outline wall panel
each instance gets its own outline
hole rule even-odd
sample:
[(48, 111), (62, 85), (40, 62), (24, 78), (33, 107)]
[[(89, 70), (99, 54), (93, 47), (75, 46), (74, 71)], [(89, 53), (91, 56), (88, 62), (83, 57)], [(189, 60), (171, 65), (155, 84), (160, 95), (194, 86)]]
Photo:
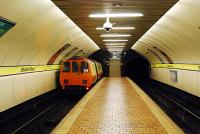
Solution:
[(4, 110), (13, 106), (14, 104), (14, 100), (13, 93), (14, 95), (13, 84), (13, 78), (12, 76), (8, 76), (4, 78), (2, 77), (0, 77), (0, 86), (1, 84), (0, 89), (1, 96), (0, 99), (0, 112)]
[[(200, 93), (199, 95), (200, 89), (199, 79), (200, 77), (200, 72), (196, 71), (182, 70), (178, 69), (160, 68), (151, 68), (151, 78), (153, 79), (167, 84), (180, 89), (185, 91), (189, 93), (200, 97)], [(177, 71), (177, 82), (172, 81), (171, 78), (172, 77), (170, 71), (172, 70)]]
[(14, 75), (13, 77), (14, 81), (13, 85), (14, 89), (13, 88), (14, 92), (14, 104), (16, 105), (21, 103), (27, 100), (27, 92), (26, 85), (26, 81), (25, 77), (26, 79), (26, 74), (23, 74), (19, 75)]
[(48, 71), (29, 73), (14, 75), (12, 75), (0, 77), (0, 90), (1, 94), (0, 101), (0, 112), (8, 109), (14, 106), (26, 101), (39, 95), (43, 94), (56, 88), (57, 85), (56, 80), (58, 76), (55, 74), (57, 74), (57, 70), (52, 70), (54, 71)]

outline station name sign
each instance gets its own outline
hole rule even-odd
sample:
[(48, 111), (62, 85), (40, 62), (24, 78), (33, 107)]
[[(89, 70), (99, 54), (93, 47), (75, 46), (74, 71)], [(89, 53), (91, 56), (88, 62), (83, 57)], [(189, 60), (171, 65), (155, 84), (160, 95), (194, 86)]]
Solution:
[(32, 71), (30, 72), (35, 71), (36, 68), (34, 67), (22, 67), (20, 71), (23, 72), (29, 72)]
[(28, 73), (40, 72), (45, 71), (49, 71), (58, 70), (60, 69), (60, 65), (38, 65), (36, 66), (18, 66), (4, 67), (0, 67), (0, 76), (14, 75)]

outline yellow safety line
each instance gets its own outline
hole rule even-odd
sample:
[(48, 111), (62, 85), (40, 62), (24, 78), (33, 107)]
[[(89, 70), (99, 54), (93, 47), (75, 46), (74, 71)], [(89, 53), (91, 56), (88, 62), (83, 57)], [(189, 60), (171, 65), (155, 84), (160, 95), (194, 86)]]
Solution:
[(54, 134), (65, 134), (69, 132), (67, 131), (69, 131), (71, 127), (79, 116), (85, 107), (88, 102), (92, 97), (95, 93), (99, 87), (105, 79), (104, 77), (103, 79), (98, 82), (82, 99), (77, 103), (74, 107), (62, 120), (51, 133)]
[(0, 76), (6, 75), (10, 75), (24, 73), (36, 72), (43, 71), (58, 70), (60, 69), (60, 65), (43, 65), (41, 66), (21, 66), (5, 67), (0, 67)]
[(128, 78), (126, 78), (133, 87), (135, 90), (144, 101), (148, 107), (155, 116), (159, 121), (161, 124), (169, 134), (183, 134), (184, 132), (169, 118), (160, 108), (146, 93), (131, 80)]
[(190, 64), (154, 64), (150, 66), (153, 68), (161, 68), (176, 69), (187, 70), (196, 71), (200, 71), (200, 65)]

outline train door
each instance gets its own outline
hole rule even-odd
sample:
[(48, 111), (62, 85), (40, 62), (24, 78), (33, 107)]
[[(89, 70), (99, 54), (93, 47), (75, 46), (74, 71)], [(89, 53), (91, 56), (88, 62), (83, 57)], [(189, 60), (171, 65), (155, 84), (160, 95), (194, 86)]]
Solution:
[(109, 76), (112, 77), (121, 77), (121, 60), (118, 58), (110, 58), (109, 61)]
[(72, 70), (70, 71), (72, 72), (70, 76), (71, 78), (71, 83), (72, 85), (76, 85), (76, 84), (81, 82), (80, 78), (79, 80), (80, 76), (80, 65), (78, 64), (81, 64), (77, 61), (71, 61)]

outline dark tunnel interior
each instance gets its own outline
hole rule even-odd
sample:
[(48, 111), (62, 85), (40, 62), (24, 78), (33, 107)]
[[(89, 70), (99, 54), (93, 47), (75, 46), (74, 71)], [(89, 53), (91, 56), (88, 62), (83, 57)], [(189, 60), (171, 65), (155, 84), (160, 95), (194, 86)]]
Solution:
[[(121, 75), (124, 77), (128, 77), (135, 81), (136, 82), (141, 82), (147, 80), (149, 77), (149, 67), (150, 65), (148, 61), (135, 51), (133, 50), (129, 50), (124, 52), (121, 54), (121, 60), (122, 64), (121, 69)], [(109, 66), (108, 62), (110, 57), (111, 59), (112, 55), (111, 53), (99, 50), (90, 56), (89, 58), (96, 60), (102, 63), (104, 72), (104, 76), (109, 76)]]
[(136, 83), (144, 81), (148, 79), (149, 79), (149, 67), (150, 65), (148, 61), (135, 51), (133, 50), (129, 50), (123, 53), (121, 59), (122, 57), (122, 76), (126, 76), (130, 78), (136, 82)]

